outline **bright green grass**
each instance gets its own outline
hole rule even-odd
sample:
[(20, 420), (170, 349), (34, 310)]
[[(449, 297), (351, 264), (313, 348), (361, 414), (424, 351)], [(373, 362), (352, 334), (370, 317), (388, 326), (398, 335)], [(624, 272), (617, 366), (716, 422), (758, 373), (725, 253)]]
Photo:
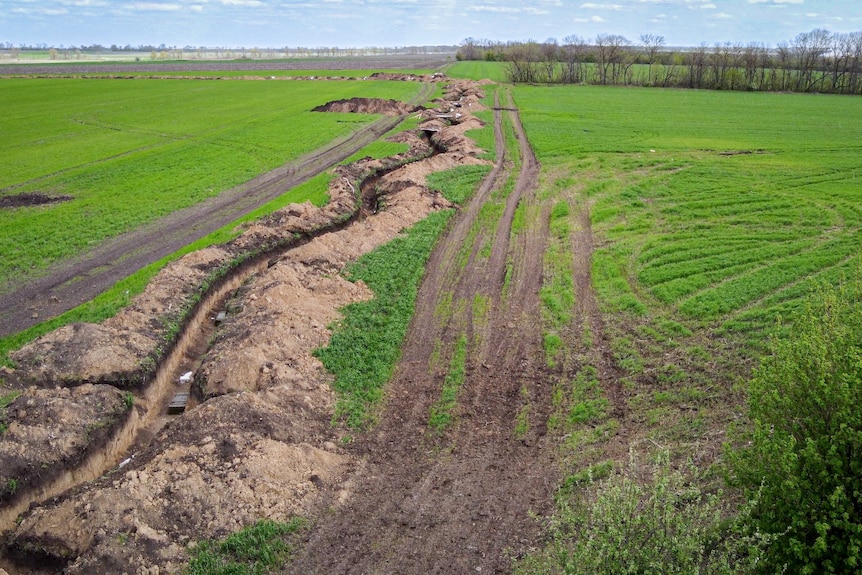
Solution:
[[(149, 77), (156, 76), (239, 78), (257, 78), (261, 77), (292, 78), (344, 78), (367, 79), (375, 73), (420, 75), (434, 73), (429, 69), (346, 69), (338, 70), (316, 69), (298, 69), (294, 70), (276, 69), (261, 69), (259, 70), (206, 70), (184, 71), (173, 70), (136, 72), (122, 72), (123, 76)], [(105, 76), (116, 76), (117, 72), (105, 72)], [(147, 64), (157, 64), (158, 62), (148, 60), (140, 63)], [(58, 68), (57, 73), (63, 73), (62, 69)], [(175, 63), (167, 60), (164, 64)], [(87, 75), (93, 76), (94, 72)], [(111, 65), (116, 63), (105, 63)]]
[(473, 61), (461, 61), (453, 64), (446, 69), (446, 73), (453, 78), (461, 78), (477, 80), (488, 79), (502, 83), (507, 81), (506, 67), (505, 63), (495, 62)]
[(450, 362), (448, 371), (442, 386), (440, 399), (431, 406), (429, 416), (429, 425), (435, 432), (441, 432), (453, 423), (455, 416), (455, 410), (457, 406), (457, 396), (465, 380), (466, 375), (467, 337), (463, 334), (456, 342), (454, 352)]
[(593, 284), (606, 310), (643, 314), (666, 313), (755, 339), (775, 318), (797, 306), (815, 278), (835, 279), (852, 268), (862, 245), (862, 163), (862, 101), (851, 97), (582, 87), (518, 87), (515, 92), (528, 135), (545, 167), (567, 171), (591, 203), (592, 228), (598, 240), (593, 259)]
[(420, 89), (418, 84), (403, 82), (228, 82), (127, 80), (3, 80), (4, 113), (0, 120), (0, 195), (34, 192), (73, 196), (75, 200), (49, 206), (0, 211), (0, 279), (33, 275), (51, 264), (176, 210), (194, 204), (344, 136), (376, 118), (370, 115), (313, 113), (308, 110), (327, 101), (355, 96), (409, 99)]
[(294, 519), (287, 523), (279, 523), (267, 520), (262, 520), (235, 533), (220, 541), (202, 541), (192, 549), (190, 561), (184, 572), (188, 575), (260, 575), (273, 572), (284, 567), (290, 556), (293, 549), (293, 541), (305, 522), (301, 519)]

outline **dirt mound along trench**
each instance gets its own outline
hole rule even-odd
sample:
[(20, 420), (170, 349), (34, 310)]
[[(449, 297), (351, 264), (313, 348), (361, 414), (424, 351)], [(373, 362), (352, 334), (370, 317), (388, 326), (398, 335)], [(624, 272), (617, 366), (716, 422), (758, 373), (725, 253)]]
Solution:
[(313, 112), (363, 113), (366, 114), (379, 114), (391, 116), (400, 116), (412, 113), (416, 111), (425, 108), (412, 106), (400, 101), (389, 99), (378, 99), (354, 97), (354, 98), (332, 101), (312, 109)]
[[(325, 328), (343, 302), (368, 297), (363, 285), (346, 286), (333, 277), (345, 262), (387, 241), (432, 210), (448, 206), (446, 201), (425, 189), (423, 174), (467, 162), (482, 162), (456, 151), (403, 168), (384, 177), (383, 190), (393, 181), (398, 192), (385, 195), (382, 212), (304, 244), (251, 280), (238, 297), (241, 311), (232, 317), (204, 362), (200, 377), (210, 396), (229, 393), (227, 397), (213, 399), (169, 424), (146, 452), (140, 454), (118, 475), (81, 489), (29, 514), (11, 536), (12, 550), (42, 549), (45, 555), (64, 560), (77, 557), (69, 572), (85, 572), (94, 565), (121, 565), (131, 570), (151, 564), (171, 568), (184, 558), (183, 542), (223, 535), (258, 517), (280, 518), (289, 513), (306, 514), (322, 487), (338, 485), (344, 469), (355, 464), (337, 448), (338, 432), (329, 427), (333, 401), (327, 375), (309, 354), (328, 337)], [(210, 269), (235, 252), (275, 237), (269, 226), (280, 226), (289, 234), (321, 216), (316, 208), (291, 206), (252, 226), (232, 243), (181, 264), (187, 269)], [(51, 334), (17, 356), (26, 379), (57, 378), (50, 365), (76, 365), (62, 373), (87, 373), (83, 363), (54, 358), (48, 342), (53, 335), (59, 350), (71, 346), (67, 335)], [(305, 470), (294, 477), (296, 495), (285, 498), (283, 484), (274, 490), (282, 494), (282, 512), (275, 513), (267, 501), (241, 499), (242, 485), (255, 485), (284, 466), (296, 464)], [(151, 330), (155, 321), (178, 300), (174, 292), (161, 294), (159, 278), (131, 305), (129, 324)], [(346, 169), (334, 182), (334, 198), (322, 211), (329, 211), (330, 221), (349, 218), (342, 208), (356, 209), (354, 176), (372, 170), (373, 160)], [(225, 472), (216, 465), (204, 464), (214, 451), (233, 450), (232, 444), (243, 454), (233, 465), (244, 465), (238, 481), (207, 488), (211, 475)], [(166, 487), (141, 499), (128, 491), (142, 470), (147, 481), (161, 472), (171, 477)], [(292, 314), (296, 286), (301, 286), (304, 300), (318, 299), (323, 313)], [(275, 438), (270, 418), (257, 415), (252, 405), (277, 412), (286, 432)], [(281, 462), (267, 472), (243, 462), (262, 453), (271, 454), (263, 460)], [(194, 475), (201, 479), (184, 490), (172, 485)], [(212, 509), (213, 516), (203, 523), (198, 518), (201, 508)], [(244, 364), (224, 354), (227, 349), (244, 356)], [(284, 344), (292, 338), (302, 345), (285, 351)], [(115, 549), (118, 533), (125, 533), (123, 549)], [(96, 514), (92, 501), (107, 500)], [(122, 325), (124, 318), (114, 318), (111, 327)], [(411, 186), (402, 183), (409, 178), (421, 178)], [(207, 432), (196, 444), (191, 435)], [(139, 354), (126, 361), (137, 366)], [(389, 158), (380, 164), (398, 163)]]

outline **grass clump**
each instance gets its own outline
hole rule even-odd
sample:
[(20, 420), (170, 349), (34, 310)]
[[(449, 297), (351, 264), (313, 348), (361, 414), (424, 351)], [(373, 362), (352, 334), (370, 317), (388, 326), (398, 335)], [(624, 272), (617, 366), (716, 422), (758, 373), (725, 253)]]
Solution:
[(192, 549), (190, 562), (185, 571), (186, 575), (259, 575), (275, 572), (284, 566), (292, 551), (290, 536), (295, 535), (303, 526), (305, 522), (300, 518), (296, 518), (287, 523), (279, 523), (267, 520), (262, 520), (231, 535), (220, 541), (204, 541), (198, 544)]
[(457, 405), (457, 395), (465, 380), (465, 373), (467, 350), (467, 338), (463, 334), (457, 342), (443, 386), (440, 399), (430, 409), (429, 426), (437, 432), (441, 431), (452, 423), (454, 410)]
[(6, 409), (20, 394), (21, 392), (14, 391), (0, 395), (0, 433), (5, 432), (8, 428), (8, 424), (6, 421)]
[(567, 486), (571, 494), (560, 498), (558, 514), (551, 523), (552, 543), (541, 552), (530, 555), (516, 564), (515, 571), (518, 575), (535, 575), (549, 573), (582, 574), (611, 573), (623, 575), (697, 574), (726, 575), (755, 572), (754, 567), (762, 555), (767, 538), (747, 538), (740, 534), (738, 521), (727, 520), (727, 510), (720, 493), (711, 492), (699, 486), (699, 478), (670, 467), (667, 452), (660, 455), (648, 481), (642, 482), (635, 478), (644, 472), (633, 462), (627, 473), (611, 474), (611, 462), (603, 462), (575, 476)]

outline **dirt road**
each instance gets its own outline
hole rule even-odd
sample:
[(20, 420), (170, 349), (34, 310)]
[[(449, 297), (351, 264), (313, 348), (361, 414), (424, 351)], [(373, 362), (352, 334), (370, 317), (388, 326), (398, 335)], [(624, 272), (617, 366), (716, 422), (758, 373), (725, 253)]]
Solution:
[[(519, 159), (506, 158), (502, 127), (505, 113), (499, 107), (495, 112), (497, 165), (433, 253), (419, 296), (416, 314), (377, 429), (357, 441), (356, 448), (368, 461), (354, 481), (352, 495), (343, 507), (319, 520), (302, 551), (289, 569), (293, 573), (498, 573), (511, 571), (511, 559), (535, 545), (541, 525), (530, 515), (549, 511), (557, 472), (544, 433), (551, 392), (543, 371), (538, 293), (541, 285), (542, 257), (547, 241), (547, 217), (538, 217), (521, 232), (513, 234), (512, 223), (519, 201), (535, 207), (539, 165), (523, 133), (517, 111), (506, 111), (519, 139)], [(429, 428), (429, 411), (438, 398), (458, 340), (467, 341), (466, 377), (458, 397), (454, 423), (441, 433)], [(481, 207), (491, 201), (498, 201), (503, 208), (495, 226), (481, 226)], [(521, 166), (508, 197), (500, 194), (514, 164)], [(446, 306), (452, 313), (440, 314)]]
[[(17, 286), (0, 295), (0, 337), (5, 337), (47, 320), (92, 299), (121, 279), (226, 225), (345, 159), (393, 128), (402, 118), (384, 117), (353, 133), (349, 136), (199, 204), (176, 212), (151, 224), (112, 239), (73, 260), (65, 261), (52, 267), (42, 278)], [(434, 89), (433, 84), (421, 83), (420, 93), (410, 102), (416, 104), (426, 101)]]

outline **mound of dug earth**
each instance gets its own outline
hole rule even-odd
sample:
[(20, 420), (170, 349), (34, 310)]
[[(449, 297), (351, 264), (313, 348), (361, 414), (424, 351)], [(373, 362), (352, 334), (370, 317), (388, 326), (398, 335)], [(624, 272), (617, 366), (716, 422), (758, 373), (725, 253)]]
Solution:
[(312, 109), (312, 111), (317, 112), (355, 113), (374, 114), (379, 114), (391, 116), (399, 116), (411, 113), (415, 111), (423, 109), (422, 107), (415, 107), (400, 101), (394, 100), (355, 97), (351, 99), (332, 101)]
[(24, 193), (8, 196), (0, 197), (0, 209), (5, 208), (10, 208), (32, 206), (63, 202), (75, 199), (71, 196), (52, 196), (42, 193), (34, 192), (36, 193)]

